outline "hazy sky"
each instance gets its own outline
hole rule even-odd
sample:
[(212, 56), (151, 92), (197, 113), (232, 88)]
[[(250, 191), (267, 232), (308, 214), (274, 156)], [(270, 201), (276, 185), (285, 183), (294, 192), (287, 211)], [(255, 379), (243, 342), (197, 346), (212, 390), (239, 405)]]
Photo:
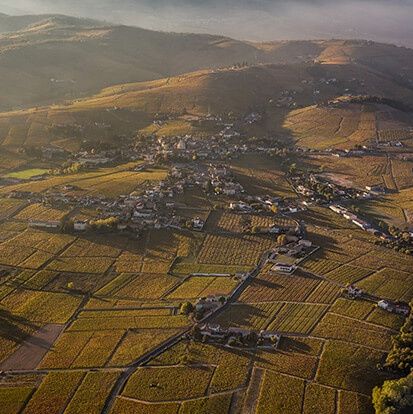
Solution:
[(340, 37), (347, 38), (364, 38), (413, 46), (413, 0), (283, 0), (0, 0), (0, 12), (17, 14), (30, 13), (61, 13), (95, 18), (112, 22), (139, 26), (156, 30), (217, 33), (243, 39), (258, 40), (324, 38)]

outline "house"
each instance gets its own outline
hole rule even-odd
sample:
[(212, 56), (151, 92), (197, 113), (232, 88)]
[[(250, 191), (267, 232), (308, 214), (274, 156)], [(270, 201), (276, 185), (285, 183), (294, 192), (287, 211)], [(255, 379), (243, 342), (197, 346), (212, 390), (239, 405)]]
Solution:
[(239, 202), (232, 202), (229, 204), (229, 208), (232, 210), (246, 211), (250, 211), (251, 209), (251, 207), (247, 204), (241, 201)]
[(262, 330), (260, 332), (258, 336), (257, 347), (259, 348), (266, 349), (270, 348), (277, 349), (279, 345), (281, 339), (281, 335), (279, 334), (275, 334), (275, 333)]
[(298, 243), (300, 246), (307, 247), (312, 247), (312, 242), (308, 240), (303, 239), (298, 242)]
[(117, 230), (122, 231), (126, 230), (127, 228), (127, 224), (125, 223), (121, 223), (123, 222), (117, 224)]
[(77, 220), (73, 222), (73, 227), (75, 231), (86, 231), (88, 227), (88, 221), (86, 220)]
[(246, 272), (237, 272), (235, 275), (235, 277), (237, 280), (244, 281), (248, 279), (250, 275), (250, 273)]
[(195, 310), (199, 312), (208, 312), (219, 307), (224, 303), (226, 302), (227, 298), (228, 297), (222, 296), (209, 296), (204, 298), (198, 299), (195, 305)]
[(54, 229), (58, 229), (61, 227), (62, 223), (61, 221), (55, 220), (29, 220), (29, 227), (38, 228)]
[(186, 149), (187, 147), (185, 142), (182, 138), (181, 141), (180, 139), (177, 145), (177, 149), (181, 151), (187, 150)]
[(236, 189), (233, 187), (228, 187), (224, 188), (222, 192), (223, 192), (224, 195), (228, 196), (232, 196), (236, 195)]
[(347, 289), (347, 291), (346, 292), (351, 299), (355, 299), (361, 297), (363, 294), (363, 290), (354, 286), (355, 285), (350, 285)]
[(373, 185), (371, 186), (365, 186), (366, 190), (375, 193), (386, 193), (386, 189), (381, 185)]
[(357, 218), (357, 216), (351, 213), (345, 212), (347, 213), (342, 214), (344, 215), (342, 216), (348, 220), (356, 220)]
[(282, 263), (275, 263), (271, 268), (271, 272), (279, 272), (288, 274), (292, 274), (296, 269), (297, 268), (295, 265)]
[(366, 230), (371, 227), (370, 224), (364, 221), (357, 218), (352, 220), (352, 223), (359, 227), (363, 230)]
[(204, 227), (205, 223), (203, 220), (198, 217), (192, 220), (192, 228), (196, 231), (202, 231)]
[(226, 338), (227, 334), (225, 330), (221, 329), (220, 325), (205, 324), (200, 327), (200, 333), (203, 337), (203, 341), (205, 341), (208, 339), (218, 340), (222, 340)]
[(377, 304), (378, 307), (388, 312), (394, 313), (406, 316), (408, 315), (410, 311), (408, 306), (407, 305), (392, 303), (390, 301), (384, 300), (380, 300)]

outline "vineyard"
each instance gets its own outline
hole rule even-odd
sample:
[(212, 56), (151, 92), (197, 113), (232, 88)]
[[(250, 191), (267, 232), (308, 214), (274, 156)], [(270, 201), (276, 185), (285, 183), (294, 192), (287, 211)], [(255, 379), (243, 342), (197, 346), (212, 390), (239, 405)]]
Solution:
[(179, 299), (186, 299), (206, 297), (212, 295), (216, 295), (225, 296), (231, 293), (237, 285), (237, 281), (227, 277), (191, 277), (186, 280), (167, 296), (169, 298), (174, 300)]
[[(278, 414), (345, 414), (371, 414), (370, 395), (372, 387), (382, 382), (387, 374), (377, 371), (376, 366), (391, 346), (391, 338), (403, 323), (403, 317), (382, 310), (371, 301), (347, 299), (342, 293), (342, 287), (355, 284), (369, 294), (386, 299), (408, 301), (413, 297), (412, 260), (409, 256), (375, 245), (371, 235), (356, 228), (324, 206), (313, 206), (289, 218), (276, 213), (237, 214), (224, 209), (224, 202), (212, 210), (213, 199), (207, 207), (199, 197), (196, 212), (207, 220), (204, 231), (148, 229), (138, 238), (116, 233), (66, 233), (55, 231), (39, 231), (27, 226), (29, 220), (87, 219), (99, 213), (93, 208), (63, 209), (37, 204), (26, 204), (0, 197), (0, 325), (11, 334), (0, 336), (0, 370), (7, 371), (18, 361), (18, 371), (3, 377), (0, 398), (7, 413), (97, 414), (101, 412), (113, 387), (126, 369), (131, 375), (114, 399), (110, 414), (123, 414), (131, 412), (174, 414), (216, 414), (249, 412)], [(263, 330), (281, 336), (277, 349), (228, 346), (211, 342), (201, 343), (187, 336), (194, 323), (193, 315), (187, 316), (183, 309), (201, 298), (211, 296), (229, 296), (239, 285), (241, 290), (207, 322), (225, 329), (251, 330), (258, 334)], [(79, 193), (111, 196), (130, 191), (143, 192), (149, 181), (158, 182), (167, 170), (155, 169), (139, 173), (130, 171), (130, 164), (64, 176), (56, 176), (32, 183), (36, 192), (71, 183)], [(306, 236), (318, 250), (299, 264), (292, 275), (271, 271), (272, 263), (258, 264), (265, 253), (278, 246), (276, 237), (259, 235), (259, 229), (274, 226), (295, 228), (298, 221), (305, 222)], [(231, 164), (232, 173), (253, 193), (287, 194), (294, 200), (277, 159), (266, 157), (255, 168), (248, 157), (240, 157)], [(359, 186), (388, 177), (392, 167), (396, 184), (408, 183), (410, 163), (402, 160), (386, 163), (385, 157), (368, 155), (368, 159), (338, 158), (334, 170)], [(396, 217), (396, 210), (391, 208), (402, 200), (405, 210), (410, 209), (408, 193), (387, 194), (381, 201), (356, 204), (360, 210)], [(349, 134), (354, 142), (371, 133), (373, 117), (364, 113), (356, 123), (343, 116), (337, 139), (342, 144), (340, 134)], [(307, 169), (325, 164), (325, 172), (334, 167), (324, 154), (317, 158), (309, 153)], [(175, 211), (189, 219), (195, 214), (195, 209), (179, 205)], [(26, 139), (39, 140), (39, 125), (31, 125)], [(276, 260), (294, 263), (294, 257), (279, 254)], [(179, 203), (198, 198), (194, 195), (180, 195)], [(28, 190), (28, 183), (19, 183), (9, 188)], [(327, 134), (331, 126), (321, 124), (316, 127)], [(138, 361), (161, 348), (142, 365)], [(326, 123), (341, 122), (327, 117)]]
[(207, 235), (201, 249), (197, 259), (199, 263), (210, 263), (236, 265), (249, 265), (253, 266), (257, 263), (263, 252), (267, 250), (275, 244), (270, 238), (255, 236), (245, 236), (241, 237), (233, 236)]
[(297, 276), (292, 277), (281, 275), (274, 275), (266, 273), (263, 273), (258, 276), (244, 292), (241, 296), (240, 301), (248, 303), (283, 301), (304, 301), (320, 282), (320, 280)]

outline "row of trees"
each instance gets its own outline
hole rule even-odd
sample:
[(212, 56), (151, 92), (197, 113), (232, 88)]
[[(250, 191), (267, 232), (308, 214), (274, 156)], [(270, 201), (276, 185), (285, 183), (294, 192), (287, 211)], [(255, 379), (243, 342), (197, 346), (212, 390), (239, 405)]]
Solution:
[(75, 174), (81, 171), (82, 167), (82, 166), (79, 162), (75, 162), (65, 167), (50, 169), (49, 172), (50, 175), (62, 175)]
[(109, 218), (94, 220), (90, 221), (89, 224), (91, 228), (91, 229), (98, 230), (111, 230), (115, 228), (119, 222), (119, 219), (115, 217), (109, 217)]
[[(383, 367), (403, 377), (397, 380), (385, 381), (382, 387), (375, 387), (373, 391), (373, 403), (377, 414), (408, 414), (413, 412), (413, 315), (410, 313), (400, 331), (393, 339), (393, 346)], [(413, 312), (413, 300), (410, 305)]]

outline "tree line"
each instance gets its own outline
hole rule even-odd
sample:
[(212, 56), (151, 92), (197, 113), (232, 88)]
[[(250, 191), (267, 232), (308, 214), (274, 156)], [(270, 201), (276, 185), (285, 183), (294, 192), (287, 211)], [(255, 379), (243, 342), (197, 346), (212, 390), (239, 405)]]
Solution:
[[(373, 391), (373, 403), (377, 414), (409, 414), (413, 412), (413, 316), (411, 311), (404, 324), (401, 328), (399, 334), (393, 337), (393, 345), (391, 350), (387, 356), (383, 368), (394, 373), (400, 379), (385, 381), (382, 387), (375, 387)], [(409, 305), (413, 312), (413, 300)]]

